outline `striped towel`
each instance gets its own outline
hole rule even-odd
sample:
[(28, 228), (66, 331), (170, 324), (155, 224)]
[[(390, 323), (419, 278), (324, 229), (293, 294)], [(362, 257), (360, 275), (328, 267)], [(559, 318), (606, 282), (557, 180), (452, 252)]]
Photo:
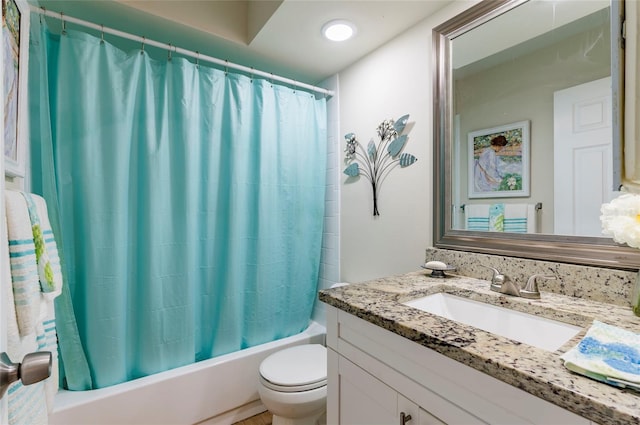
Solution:
[(19, 381), (9, 386), (7, 391), (8, 401), (8, 423), (11, 425), (22, 425), (26, 424), (33, 425), (48, 424), (48, 417), (47, 404), (45, 401), (44, 382), (40, 382), (25, 386)]
[(58, 388), (57, 339), (54, 322), (47, 320), (37, 326), (35, 333), (22, 337), (18, 336), (16, 319), (8, 322), (7, 353), (13, 362), (20, 362), (26, 354), (36, 351), (48, 351), (52, 353), (52, 363), (51, 376), (45, 380), (31, 385), (23, 385), (20, 380), (10, 385), (7, 391), (8, 407), (8, 425), (43, 424), (48, 424), (48, 414), (53, 411), (54, 403), (54, 398)]
[(594, 321), (583, 339), (574, 347), (561, 356), (569, 370), (599, 381), (615, 386), (632, 388), (640, 391), (640, 335), (620, 328), (597, 321)]
[(52, 410), (55, 395), (58, 389), (58, 362), (57, 335), (55, 323), (55, 315), (54, 298), (61, 294), (62, 286), (62, 278), (60, 262), (56, 243), (50, 223), (45, 200), (41, 197), (33, 194), (22, 193), (28, 207), (36, 252), (36, 258), (41, 289), (40, 322), (36, 328), (38, 344), (38, 351), (50, 351), (52, 355), (52, 369), (51, 376), (44, 382), (47, 401), (48, 411)]
[[(16, 305), (14, 295), (24, 300), (24, 293), (14, 294), (14, 285), (12, 281), (10, 267), (17, 263), (10, 261), (18, 257), (11, 258), (3, 256), (1, 269), (3, 274), (2, 282), (12, 282), (12, 284), (2, 285), (0, 296), (5, 297), (6, 303), (7, 354), (12, 362), (20, 362), (27, 353), (37, 351), (44, 340), (46, 346), (47, 336), (37, 338), (44, 329), (41, 323), (36, 323), (31, 326), (33, 332), (21, 335), (18, 324)], [(48, 420), (48, 408), (47, 395), (45, 389), (46, 381), (27, 386), (18, 381), (10, 385), (7, 391), (8, 423), (12, 425), (25, 424), (46, 424)], [(16, 203), (6, 204), (7, 218), (7, 223), (15, 220), (16, 205), (25, 202), (17, 192), (7, 192), (5, 198), (19, 201)], [(36, 307), (40, 305), (38, 284), (34, 281), (35, 292), (38, 298), (32, 305)], [(17, 253), (15, 245), (9, 245), (10, 250)], [(24, 204), (26, 217), (28, 223), (28, 215)], [(37, 271), (34, 272), (37, 280)]]
[[(57, 248), (48, 218), (45, 200), (41, 197), (12, 191), (5, 191), (9, 239), (9, 258), (3, 260), (10, 265), (12, 276), (5, 281), (12, 282), (11, 287), (3, 288), (3, 294), (7, 296), (8, 303), (7, 338), (7, 352), (12, 361), (19, 362), (28, 353), (35, 351), (48, 351), (52, 353), (52, 367), (51, 376), (43, 382), (25, 386), (20, 382), (13, 383), (8, 390), (8, 416), (10, 424), (30, 424), (47, 423), (47, 413), (53, 410), (54, 397), (58, 389), (58, 361), (57, 338), (53, 300), (61, 291), (62, 279)], [(20, 279), (28, 268), (30, 277), (28, 281), (33, 293), (29, 299), (31, 304), (22, 304), (15, 301), (25, 299), (24, 292), (20, 291), (26, 279)], [(31, 219), (37, 223), (42, 236), (37, 249), (33, 240), (34, 230), (31, 226)], [(26, 310), (29, 314), (29, 327), (20, 326), (20, 315), (24, 315)], [(50, 267), (42, 267), (39, 274), (37, 258)], [(30, 227), (31, 243), (26, 235), (26, 227)], [(45, 280), (47, 287), (40, 283), (40, 273)], [(16, 230), (21, 238), (15, 238)], [(4, 267), (5, 272), (9, 272), (9, 267)], [(31, 262), (26, 262), (24, 258), (29, 258)]]
[(530, 211), (534, 211), (530, 219), (535, 220), (535, 206), (528, 204), (505, 204), (504, 223), (504, 232), (517, 233), (535, 233), (535, 225), (533, 230), (529, 232), (530, 216)]
[(36, 259), (36, 253), (27, 205), (20, 192), (10, 191), (5, 191), (7, 230), (9, 241), (9, 253), (11, 277), (18, 329), (21, 336), (34, 334), (36, 326), (40, 323), (40, 287)]
[(519, 204), (497, 203), (495, 204), (471, 204), (465, 205), (466, 229), (476, 231), (493, 231), (513, 233), (536, 233), (537, 218), (534, 204)]
[(469, 204), (465, 206), (466, 226), (466, 230), (481, 231), (489, 231), (489, 210), (490, 206), (487, 204)]

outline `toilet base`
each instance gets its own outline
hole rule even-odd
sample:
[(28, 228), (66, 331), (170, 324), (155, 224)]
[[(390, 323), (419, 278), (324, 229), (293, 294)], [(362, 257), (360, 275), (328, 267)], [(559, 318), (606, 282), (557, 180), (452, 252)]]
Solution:
[(326, 425), (326, 410), (313, 416), (304, 418), (287, 418), (283, 417), (273, 414), (272, 425)]

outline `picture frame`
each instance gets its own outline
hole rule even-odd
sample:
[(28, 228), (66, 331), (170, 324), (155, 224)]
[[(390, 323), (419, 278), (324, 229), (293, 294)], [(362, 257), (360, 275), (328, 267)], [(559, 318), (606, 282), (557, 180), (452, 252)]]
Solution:
[(24, 177), (28, 139), (28, 98), (27, 94), (28, 80), (29, 23), (29, 4), (24, 0), (2, 0), (2, 21), (3, 71), (4, 80), (3, 89), (3, 98), (4, 102), (3, 117), (4, 163), (6, 176), (13, 177)]
[(468, 198), (477, 198), (530, 197), (530, 121), (526, 120), (490, 128), (473, 131), (468, 134)]

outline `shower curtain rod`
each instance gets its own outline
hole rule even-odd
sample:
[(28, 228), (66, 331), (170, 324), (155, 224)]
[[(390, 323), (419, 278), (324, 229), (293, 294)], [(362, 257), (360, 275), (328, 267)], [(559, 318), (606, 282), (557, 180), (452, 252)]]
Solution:
[(55, 12), (31, 5), (30, 11), (61, 20), (64, 28), (64, 23), (69, 22), (97, 30), (103, 34), (106, 33), (127, 39), (140, 42), (142, 46), (148, 45), (164, 49), (171, 53), (176, 53), (193, 58), (199, 61), (201, 60), (241, 71), (253, 76), (259, 76), (278, 81), (297, 87), (306, 89), (329, 96), (333, 96), (335, 92), (327, 89), (307, 84), (291, 79), (230, 62), (168, 44), (152, 40), (146, 38), (110, 28), (66, 15), (61, 12)]

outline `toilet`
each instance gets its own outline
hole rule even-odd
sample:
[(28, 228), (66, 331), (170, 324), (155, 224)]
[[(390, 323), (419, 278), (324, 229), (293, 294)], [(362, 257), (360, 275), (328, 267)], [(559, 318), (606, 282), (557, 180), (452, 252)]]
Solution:
[(259, 368), (260, 379), (259, 394), (262, 402), (273, 415), (273, 425), (323, 425), (326, 420), (327, 372), (327, 352), (325, 346), (318, 344), (305, 344), (284, 349), (272, 354), (263, 360)]

